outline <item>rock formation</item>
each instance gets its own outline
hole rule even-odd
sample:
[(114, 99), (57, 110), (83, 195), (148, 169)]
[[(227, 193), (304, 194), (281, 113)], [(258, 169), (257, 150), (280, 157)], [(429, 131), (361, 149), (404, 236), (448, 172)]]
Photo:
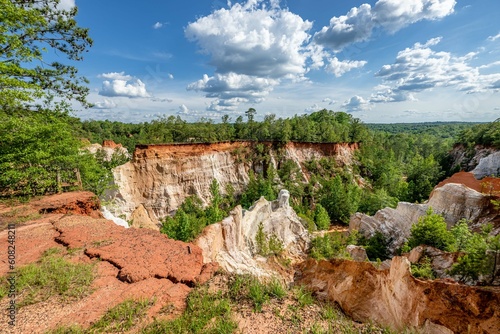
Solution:
[(500, 292), (440, 281), (423, 281), (412, 277), (409, 270), (410, 264), (405, 257), (393, 257), (390, 269), (379, 270), (369, 263), (336, 259), (329, 261), (318, 261), (310, 259), (300, 265), (300, 270), (296, 283), (304, 284), (319, 296), (338, 304), (346, 314), (352, 316), (354, 320), (365, 322), (373, 322), (382, 326), (387, 326), (400, 333), (407, 327), (423, 330), (426, 334), (443, 333), (500, 333)]
[(500, 150), (485, 157), (481, 158), (478, 164), (472, 172), (477, 179), (481, 179), (487, 176), (500, 176)]
[[(195, 284), (206, 282), (217, 268), (215, 264), (204, 264), (201, 249), (195, 245), (169, 239), (158, 232), (146, 229), (126, 229), (100, 217), (99, 202), (93, 193), (81, 192), (73, 192), (44, 197), (40, 200), (13, 208), (5, 208), (0, 205), (0, 218), (6, 217), (18, 219), (20, 215), (27, 217), (25, 222), (16, 224), (16, 268), (37, 261), (47, 249), (56, 248), (70, 261), (76, 263), (94, 263), (96, 276), (92, 284), (92, 293), (77, 302), (61, 302), (50, 299), (41, 303), (23, 307), (18, 310), (17, 316), (16, 333), (44, 333), (61, 325), (78, 324), (85, 328), (100, 318), (111, 308), (128, 299), (141, 300), (156, 300), (148, 309), (147, 314), (149, 319), (160, 314), (162, 308), (170, 307), (174, 315), (182, 311), (185, 306), (185, 299)], [(9, 269), (7, 258), (0, 260), (0, 277), (5, 276)], [(7, 249), (8, 241), (6, 230), (0, 232), (0, 249)], [(0, 332), (12, 332), (5, 320), (0, 325)], [(6, 309), (10, 299), (4, 297), (0, 302), (0, 308)]]
[[(389, 250), (393, 252), (397, 249), (406, 241), (410, 234), (411, 226), (416, 223), (421, 216), (425, 215), (428, 209), (432, 208), (435, 213), (442, 214), (449, 227), (453, 226), (457, 222), (463, 218), (467, 219), (472, 228), (478, 230), (480, 226), (495, 219), (499, 215), (492, 207), (490, 202), (491, 196), (479, 192), (460, 183), (448, 183), (455, 181), (459, 182), (463, 179), (467, 180), (466, 184), (472, 185), (470, 178), (474, 179), (472, 174), (462, 172), (437, 186), (432, 192), (429, 200), (423, 204), (416, 204), (404, 202), (400, 202), (395, 209), (387, 208), (378, 211), (374, 216), (370, 216), (360, 213), (356, 213), (351, 217), (349, 225), (349, 230), (358, 230), (366, 236), (370, 237), (378, 230), (390, 240)], [(479, 183), (476, 179), (474, 184)], [(473, 187), (480, 187), (478, 184)]]
[[(353, 150), (359, 148), (357, 144), (302, 143), (246, 142), (223, 142), (211, 144), (176, 144), (154, 145), (138, 145), (131, 161), (114, 169), (114, 179), (117, 189), (107, 194), (106, 200), (114, 200), (114, 207), (108, 206), (115, 216), (125, 215), (125, 220), (130, 220), (133, 213), (142, 205), (151, 221), (156, 223), (178, 207), (189, 195), (198, 195), (204, 204), (210, 203), (210, 183), (216, 179), (223, 194), (227, 186), (232, 186), (236, 193), (240, 193), (249, 182), (249, 170), (263, 171), (267, 169), (266, 164), (276, 165), (284, 160), (291, 159), (299, 166), (306, 181), (308, 176), (302, 164), (306, 161), (328, 156), (335, 157), (339, 164), (351, 164)], [(255, 156), (255, 145), (262, 145), (267, 152), (268, 161)]]
[[(244, 210), (238, 205), (229, 216), (219, 223), (213, 224), (207, 227), (194, 243), (199, 246), (202, 250), (205, 263), (216, 262), (225, 270), (232, 273), (248, 273), (261, 277), (278, 276), (264, 258), (256, 255), (257, 247), (256, 236), (261, 222), (264, 234), (269, 237), (273, 235), (282, 243), (286, 256), (296, 260), (304, 257), (309, 243), (309, 234), (294, 211), (289, 205), (289, 193), (285, 190), (281, 190), (278, 200), (271, 202), (262, 197), (248, 210)], [(293, 277), (283, 277), (290, 282)]]
[(103, 152), (105, 160), (110, 161), (113, 155), (114, 154), (118, 154), (123, 155), (128, 158), (130, 158), (130, 155), (127, 149), (120, 144), (116, 144), (113, 140), (104, 140), (102, 145), (95, 143), (88, 146), (86, 148), (90, 153), (95, 154), (99, 151)]

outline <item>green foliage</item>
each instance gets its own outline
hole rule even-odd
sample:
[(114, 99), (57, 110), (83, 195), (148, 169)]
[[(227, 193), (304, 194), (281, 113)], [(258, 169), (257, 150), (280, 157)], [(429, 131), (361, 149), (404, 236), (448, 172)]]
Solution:
[(326, 210), (322, 205), (318, 203), (316, 206), (314, 213), (314, 221), (316, 225), (319, 230), (328, 230), (330, 226), (330, 218), (327, 211)]
[(451, 233), (455, 241), (455, 245), (454, 249), (457, 251), (465, 251), (467, 246), (469, 243), (473, 235), (470, 230), (466, 219), (462, 219), (453, 226), (450, 230)]
[(322, 188), (323, 195), (320, 202), (322, 206), (326, 209), (331, 219), (335, 220), (348, 224), (351, 215), (357, 211), (361, 193), (359, 187), (353, 183), (350, 177), (344, 184), (340, 175), (336, 175), (332, 180), (326, 180), (323, 184), (323, 190)]
[(143, 300), (137, 301), (129, 299), (115, 306), (106, 312), (103, 317), (102, 317), (89, 328), (89, 332), (96, 333), (94, 332), (100, 333), (123, 332), (129, 330), (142, 318), (146, 315), (147, 309), (151, 306), (149, 300)]
[(232, 319), (231, 306), (230, 300), (222, 295), (220, 292), (214, 293), (209, 292), (207, 288), (203, 287), (193, 290), (188, 297), (186, 310), (182, 316), (170, 321), (156, 321), (144, 328), (140, 333), (147, 334), (161, 334), (165, 333), (176, 334), (225, 334), (234, 333), (237, 328), (237, 323)]
[(253, 304), (255, 313), (256, 312), (262, 312), (262, 307), (265, 302), (269, 299), (269, 295), (267, 293), (265, 285), (261, 283), (256, 279), (253, 279), (250, 284), (249, 287), (248, 291), (248, 296), (251, 300)]
[(414, 277), (425, 279), (433, 279), (436, 277), (435, 276), (432, 269), (431, 262), (430, 258), (426, 257), (424, 257), (421, 261), (420, 263), (414, 264), (411, 265), (411, 272)]
[(250, 208), (259, 198), (263, 196), (269, 201), (273, 200), (277, 198), (277, 194), (273, 187), (273, 181), (269, 179), (265, 178), (260, 174), (255, 175), (252, 170), (249, 173), (249, 182), (246, 189), (241, 196), (240, 204), (245, 208)]
[(23, 298), (19, 303), (19, 307), (36, 303), (55, 295), (67, 299), (78, 299), (88, 295), (91, 291), (90, 287), (94, 278), (94, 267), (90, 264), (76, 264), (69, 261), (59, 254), (59, 249), (54, 248), (47, 250), (39, 261), (19, 268), (17, 272), (16, 287), (17, 293), (26, 292)]
[(462, 238), (462, 250), (465, 254), (459, 258), (457, 262), (452, 268), (450, 272), (453, 275), (458, 275), (461, 282), (468, 282), (475, 281), (481, 278), (491, 284), (496, 278), (498, 274), (496, 270), (497, 263), (500, 252), (500, 235), (494, 236), (488, 235), (491, 229), (491, 225), (486, 225), (481, 233), (461, 233), (466, 235), (466, 238)]
[(476, 145), (491, 146), (491, 147), (500, 148), (500, 119), (498, 119), (493, 122), (484, 124), (478, 124), (473, 127), (463, 130), (460, 134), (459, 138), (457, 142), (463, 145), (467, 148), (472, 148)]
[(255, 238), (256, 246), (256, 250), (257, 254), (259, 254), (263, 256), (266, 256), (269, 252), (269, 245), (267, 239), (267, 237), (264, 231), (264, 227), (262, 222), (260, 222), (258, 226), (258, 229)]
[(372, 261), (374, 261), (378, 259), (382, 261), (388, 259), (390, 255), (388, 250), (388, 246), (390, 242), (380, 231), (376, 231), (374, 235), (366, 240), (363, 244), (365, 248), (368, 258)]
[[(56, 110), (68, 106), (66, 101), (74, 99), (87, 106), (86, 97), (89, 89), (84, 85), (89, 82), (84, 78), (78, 77), (76, 67), (63, 64), (57, 61), (49, 62), (49, 53), (56, 53), (73, 61), (78, 61), (82, 59), (82, 54), (93, 44), (88, 35), (88, 30), (78, 27), (75, 18), (77, 14), (77, 7), (68, 11), (59, 9), (57, 0), (0, 0), (0, 67), (0, 107), (9, 113), (20, 107), (39, 109), (35, 104), (41, 99), (45, 104), (54, 106)], [(55, 98), (62, 99), (62, 102), (55, 102)]]
[(411, 227), (411, 233), (408, 241), (408, 245), (411, 249), (422, 244), (434, 247), (445, 251), (449, 251), (453, 250), (454, 243), (454, 238), (450, 231), (448, 231), (446, 223), (443, 217), (438, 214), (434, 214), (431, 208), (427, 211), (427, 215), (419, 218), (418, 222)]
[(299, 286), (294, 289), (295, 295), (300, 307), (304, 307), (310, 305), (314, 303), (314, 299), (310, 290), (309, 290), (304, 286)]
[(226, 201), (219, 193), (219, 185), (214, 178), (210, 187), (212, 198), (212, 202), (207, 208), (203, 209), (201, 199), (196, 196), (187, 197), (176, 212), (173, 217), (167, 216), (162, 222), (161, 232), (167, 234), (170, 238), (187, 242), (193, 240), (202, 232), (203, 228), (209, 225), (220, 221), (227, 216), (227, 212), (224, 208)]
[(323, 236), (319, 236), (311, 240), (311, 244), (309, 254), (312, 258), (319, 259), (330, 259), (336, 257), (340, 257), (345, 258), (349, 256), (345, 250), (347, 243), (347, 238), (342, 233), (338, 232), (334, 232), (332, 233), (328, 233)]

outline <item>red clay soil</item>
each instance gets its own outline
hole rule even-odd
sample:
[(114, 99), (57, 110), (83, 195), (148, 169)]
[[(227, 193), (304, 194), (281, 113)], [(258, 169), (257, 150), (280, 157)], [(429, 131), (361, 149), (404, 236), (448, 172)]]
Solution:
[[(37, 219), (25, 222), (15, 227), (16, 268), (39, 260), (44, 252), (51, 248), (59, 248), (70, 261), (80, 263), (95, 263), (96, 278), (92, 284), (93, 293), (78, 302), (64, 302), (55, 297), (43, 302), (23, 307), (18, 310), (15, 333), (44, 333), (63, 324), (79, 324), (84, 327), (88, 327), (112, 307), (128, 299), (146, 299), (153, 301), (148, 311), (149, 319), (160, 316), (169, 317), (180, 313), (185, 306), (185, 300), (193, 284), (206, 282), (217, 269), (217, 265), (203, 265), (201, 249), (195, 245), (169, 239), (164, 235), (156, 231), (141, 229), (126, 229), (105, 219), (76, 214), (95, 207), (98, 203), (92, 193), (76, 192), (47, 197), (23, 206), (22, 212), (39, 212)], [(0, 277), (6, 275), (9, 270), (6, 253), (1, 251), (0, 264)], [(8, 250), (8, 230), (3, 230), (0, 234), (0, 249)], [(5, 312), (0, 318), (0, 332), (10, 332)], [(8, 298), (1, 298), (0, 308), (7, 309)], [(163, 314), (165, 308), (171, 309), (173, 313)], [(98, 210), (89, 214), (94, 216), (98, 215)], [(11, 216), (18, 211), (8, 211)], [(61, 215), (53, 212), (67, 212)]]
[(434, 189), (444, 186), (445, 184), (452, 183), (462, 184), (468, 187), (484, 194), (496, 196), (500, 196), (500, 178), (494, 177), (486, 177), (478, 181), (471, 172), (458, 172), (438, 184)]
[[(177, 157), (196, 156), (210, 154), (217, 152), (231, 152), (242, 149), (251, 148), (257, 144), (261, 144), (269, 147), (282, 145), (281, 143), (268, 141), (268, 142), (237, 141), (233, 142), (205, 143), (186, 143), (164, 144), (137, 145), (134, 152), (134, 159), (147, 158)], [(294, 147), (300, 149), (315, 149), (322, 152), (326, 155), (336, 155), (341, 147), (347, 147), (350, 149), (355, 150), (359, 148), (359, 143), (319, 143), (297, 142), (290, 142), (283, 145), (287, 147)]]

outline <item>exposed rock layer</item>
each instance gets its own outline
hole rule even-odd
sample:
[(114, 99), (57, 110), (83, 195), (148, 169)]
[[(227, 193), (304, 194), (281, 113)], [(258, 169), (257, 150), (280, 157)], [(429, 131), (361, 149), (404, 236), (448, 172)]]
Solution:
[[(227, 271), (233, 273), (246, 273), (261, 277), (278, 276), (264, 258), (255, 258), (258, 247), (256, 243), (256, 236), (261, 222), (264, 235), (268, 237), (274, 236), (282, 243), (285, 254), (292, 259), (300, 259), (304, 257), (309, 243), (309, 234), (294, 211), (289, 205), (289, 193), (285, 190), (281, 190), (278, 200), (271, 202), (262, 197), (248, 210), (243, 210), (240, 205), (234, 209), (229, 216), (221, 222), (208, 226), (195, 242), (202, 250), (205, 263), (214, 261)], [(286, 281), (291, 281), (293, 277), (284, 277)]]
[[(463, 218), (467, 219), (470, 225), (476, 229), (485, 223), (495, 220), (498, 216), (498, 212), (492, 207), (489, 195), (481, 193), (460, 183), (449, 183), (454, 181), (458, 182), (465, 181), (464, 183), (478, 189), (484, 189), (480, 182), (474, 179), (474, 176), (470, 173), (461, 172), (437, 186), (433, 191), (428, 202), (424, 204), (414, 204), (401, 201), (395, 209), (387, 208), (380, 210), (372, 217), (358, 212), (351, 217), (349, 225), (349, 230), (358, 230), (368, 237), (379, 231), (391, 240), (389, 249), (392, 253), (403, 244), (410, 234), (411, 226), (416, 223), (421, 216), (425, 215), (428, 209), (432, 208), (435, 213), (442, 214), (450, 227)], [(492, 179), (495, 187), (499, 185), (499, 179)]]
[[(335, 157), (339, 164), (350, 164), (352, 160), (352, 152), (358, 148), (358, 144), (312, 143), (236, 142), (224, 142), (213, 144), (186, 144), (140, 145), (136, 147), (132, 161), (114, 169), (114, 179), (118, 189), (107, 197), (115, 200), (115, 209), (109, 208), (116, 216), (125, 215), (128, 221), (136, 209), (142, 205), (154, 223), (176, 209), (189, 195), (198, 195), (205, 204), (210, 202), (210, 184), (215, 179), (219, 184), (223, 194), (227, 186), (232, 186), (236, 193), (240, 193), (249, 182), (249, 170), (265, 171), (267, 163), (276, 165), (283, 160), (290, 159), (296, 163), (303, 172), (303, 176), (306, 181), (307, 177), (303, 163), (309, 160), (325, 157)], [(261, 144), (270, 159), (266, 162), (256, 156), (255, 146)]]
[(358, 262), (336, 259), (329, 261), (308, 260), (301, 265), (301, 272), (297, 282), (305, 285), (320, 296), (336, 303), (349, 315), (356, 320), (366, 322), (371, 321), (383, 326), (388, 326), (397, 331), (401, 331), (408, 327), (425, 328), (425, 333), (486, 333), (500, 333), (500, 293), (479, 288), (439, 281), (424, 281), (413, 278), (410, 273), (408, 260), (403, 257), (394, 257), (390, 269), (378, 270), (372, 264), (365, 262)]
[[(149, 319), (159, 315), (162, 307), (168, 307), (173, 311), (172, 316), (180, 313), (185, 305), (185, 300), (193, 284), (205, 282), (218, 267), (213, 264), (204, 264), (201, 249), (195, 245), (172, 240), (158, 232), (144, 229), (125, 229), (108, 220), (89, 216), (99, 217), (99, 202), (93, 194), (84, 192), (76, 192), (45, 197), (32, 203), (13, 208), (6, 213), (15, 220), (18, 214), (38, 214), (32, 219), (16, 225), (16, 268), (39, 260), (44, 252), (51, 248), (58, 248), (68, 260), (77, 263), (95, 263), (96, 277), (92, 284), (92, 293), (78, 302), (67, 301), (63, 303), (55, 298), (32, 305), (20, 308), (17, 315), (16, 331), (20, 333), (42, 333), (61, 325), (77, 324), (87, 327), (104, 315), (109, 309), (128, 299), (156, 301), (148, 307), (147, 315)], [(9, 270), (7, 256), (0, 260), (0, 277), (6, 275)], [(7, 229), (0, 233), (0, 248), (6, 250), (8, 244)], [(0, 326), (0, 332), (11, 332), (6, 321), (3, 317)], [(2, 298), (0, 302), (0, 308), (6, 309), (10, 298)], [(0, 208), (0, 215), (4, 212), (5, 208)]]

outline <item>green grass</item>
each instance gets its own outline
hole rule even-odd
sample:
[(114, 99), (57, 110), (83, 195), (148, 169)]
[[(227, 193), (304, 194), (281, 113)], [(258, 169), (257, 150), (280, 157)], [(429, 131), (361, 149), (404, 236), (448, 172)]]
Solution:
[[(91, 292), (91, 284), (94, 278), (94, 266), (91, 264), (79, 264), (71, 263), (60, 254), (60, 249), (53, 248), (46, 251), (38, 262), (26, 265), (18, 269), (16, 277), (16, 288), (19, 300), (18, 307), (29, 305), (45, 300), (53, 296), (61, 296), (63, 300), (72, 299), (80, 299), (87, 295)], [(5, 287), (6, 282), (2, 281), (2, 291)]]
[(304, 307), (310, 305), (312, 305), (315, 301), (315, 300), (312, 295), (312, 293), (303, 286), (299, 286), (295, 288), (295, 297), (298, 302), (300, 307)]
[(100, 319), (86, 330), (77, 325), (63, 326), (51, 331), (47, 332), (47, 334), (85, 334), (108, 333), (120, 333), (128, 331), (137, 324), (139, 320), (145, 316), (147, 309), (151, 306), (151, 302), (148, 300), (140, 300), (138, 301), (129, 299), (108, 310)]
[(161, 334), (165, 333), (174, 334), (226, 334), (233, 333), (237, 328), (237, 323), (232, 319), (231, 304), (231, 300), (219, 293), (210, 293), (206, 287), (200, 287), (192, 292), (189, 296), (187, 302), (187, 309), (181, 317), (171, 321), (156, 321), (144, 328), (140, 333), (147, 334)]
[(91, 326), (90, 331), (101, 333), (120, 332), (127, 331), (135, 325), (137, 321), (145, 316), (147, 309), (151, 306), (149, 300), (142, 300), (138, 301), (132, 300), (127, 300), (110, 309), (101, 319)]

